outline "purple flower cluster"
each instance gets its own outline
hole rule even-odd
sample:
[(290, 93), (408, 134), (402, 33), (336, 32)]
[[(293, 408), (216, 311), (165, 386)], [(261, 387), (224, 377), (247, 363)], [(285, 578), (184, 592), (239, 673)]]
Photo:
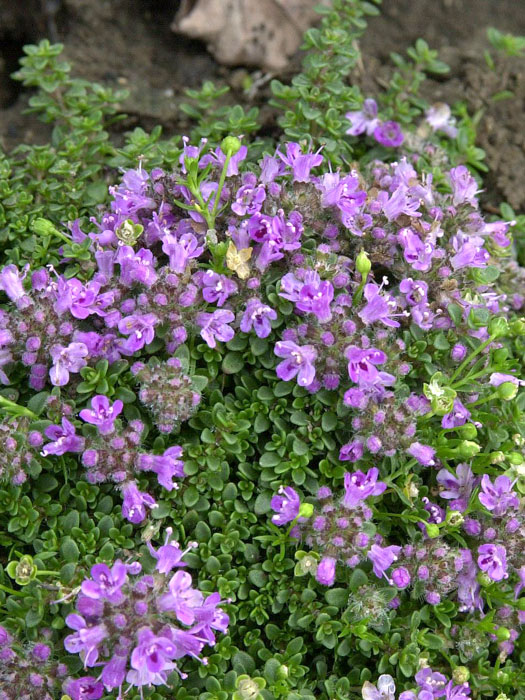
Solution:
[[(86, 478), (91, 483), (113, 482), (121, 490), (123, 498), (122, 514), (125, 518), (135, 524), (141, 523), (146, 517), (148, 509), (156, 507), (156, 501), (152, 496), (139, 490), (136, 481), (139, 472), (153, 472), (161, 486), (169, 491), (179, 488), (175, 480), (185, 476), (181, 447), (177, 445), (167, 448), (162, 455), (147, 454), (140, 448), (144, 426), (140, 420), (133, 420), (124, 428), (117, 419), (124, 405), (118, 400), (112, 403), (105, 395), (94, 396), (91, 402), (91, 408), (80, 411), (79, 415), (82, 420), (95, 426), (97, 430), (96, 434), (89, 432), (85, 436), (77, 433), (77, 428), (69, 418), (62, 416), (60, 424), (51, 425), (45, 429), (45, 436), (51, 441), (44, 444), (41, 453), (44, 457), (75, 453), (80, 454), (81, 463), (86, 469)], [(175, 368), (180, 369), (176, 361)]]
[[(353, 438), (342, 454), (356, 460), (366, 453), (393, 456), (398, 449), (407, 450), (426, 466), (436, 462), (415, 438), (417, 410), (413, 399), (400, 401), (396, 393), (396, 379), (413, 371), (404, 341), (391, 335), (412, 323), (424, 331), (449, 331), (456, 321), (446, 311), (452, 303), (463, 309), (462, 325), (473, 308), (505, 314), (517, 299), (492, 293), (490, 283), (474, 286), (468, 298), (460, 291), (471, 267), (487, 267), (494, 243), (510, 245), (505, 222), (486, 224), (477, 209), (477, 184), (463, 165), (449, 170), (450, 194), (436, 190), (430, 175), (420, 176), (406, 157), (391, 165), (376, 161), (363, 171), (314, 173), (324, 163), (321, 153), (304, 152), (296, 142), (263, 158), (258, 172), (238, 172), (247, 152), (244, 146), (228, 162), (225, 187), (219, 192), (220, 172), (227, 158), (220, 148), (209, 154), (185, 141), (180, 172), (129, 170), (112, 190), (111, 209), (92, 222), (97, 229), (87, 235), (74, 225), (75, 241), (90, 239), (97, 268), (89, 282), (58, 275), (53, 269), (21, 272), (11, 265), (0, 272), (0, 286), (14, 304), (12, 314), (0, 312), (0, 380), (7, 384), (14, 362), (28, 366), (30, 387), (39, 391), (49, 383), (73, 393), (81, 371), (103, 359), (111, 363), (126, 357), (139, 358), (153, 342), (170, 355), (187, 340), (199, 339), (212, 349), (233, 339), (238, 332), (269, 338), (281, 303), (293, 304), (294, 318), (273, 342), (278, 377), (284, 381), (294, 380), (313, 394), (321, 389), (342, 391), (345, 404), (355, 413)], [(190, 414), (195, 400), (186, 379), (174, 377), (173, 395), (160, 385), (160, 373), (155, 386), (142, 386), (138, 396), (148, 405), (162, 433)], [(199, 194), (213, 211), (215, 195), (221, 201), (212, 237), (204, 231), (202, 211), (192, 210), (196, 195), (180, 182), (186, 172), (186, 158), (191, 158), (203, 175)], [(382, 143), (396, 143), (395, 126), (377, 121), (377, 105), (368, 99), (360, 113), (350, 113), (353, 132), (374, 134)], [(444, 428), (458, 427), (470, 417), (469, 405), (457, 399), (450, 414), (442, 418)], [(119, 410), (118, 404), (107, 408), (108, 418), (98, 417), (103, 431), (111, 430), (111, 419)], [(373, 275), (378, 267), (395, 271), (395, 281)], [(364, 279), (355, 261), (362, 254), (370, 264)], [(487, 330), (461, 329), (484, 340)], [(268, 286), (268, 273), (275, 282), (278, 300)], [(173, 365), (165, 365), (161, 373), (171, 376)]]
[(0, 482), (9, 482), (15, 486), (20, 485), (26, 481), (28, 474), (35, 470), (39, 470), (38, 457), (38, 448), (42, 445), (43, 441), (41, 433), (29, 429), (30, 421), (24, 417), (14, 417), (0, 421)]
[(171, 433), (183, 422), (187, 421), (194, 413), (201, 399), (199, 392), (194, 390), (192, 379), (185, 374), (178, 358), (170, 358), (164, 363), (155, 358), (147, 364), (138, 361), (130, 368), (140, 387), (139, 399), (151, 411), (155, 424), (161, 433)]
[(350, 121), (351, 127), (345, 132), (353, 136), (357, 136), (365, 133), (370, 136), (373, 136), (376, 141), (382, 145), (388, 147), (398, 147), (404, 142), (404, 136), (398, 123), (394, 121), (388, 121), (382, 122), (378, 117), (378, 109), (377, 104), (374, 99), (369, 98), (364, 101), (362, 110), (348, 112), (345, 116)]
[(183, 678), (187, 676), (179, 667), (180, 660), (188, 656), (206, 664), (208, 659), (200, 655), (205, 647), (216, 644), (216, 632), (225, 633), (228, 627), (229, 617), (218, 605), (222, 602), (217, 592), (206, 597), (192, 586), (191, 576), (183, 568), (182, 558), (185, 553), (176, 542), (170, 541), (171, 529), (163, 545), (156, 550), (149, 544), (150, 552), (156, 560), (155, 573), (141, 576), (141, 565), (137, 562), (127, 564), (117, 560), (111, 568), (104, 564), (95, 564), (91, 570), (91, 577), (83, 581), (76, 603), (76, 612), (67, 616), (66, 623), (73, 632), (64, 639), (64, 646), (68, 652), (80, 655), (85, 668), (97, 667), (101, 682), (107, 691), (118, 689), (120, 696), (124, 682), (138, 688), (165, 685), (170, 674), (175, 671)]
[(102, 684), (93, 677), (87, 676), (74, 680), (68, 677), (68, 669), (66, 665), (56, 661), (52, 646), (48, 640), (51, 635), (51, 630), (42, 630), (42, 641), (24, 647), (4, 627), (0, 625), (0, 700), (53, 700), (61, 695), (61, 691), (69, 694), (73, 700), (98, 700), (102, 697), (104, 689)]
[(372, 511), (366, 502), (368, 498), (382, 494), (386, 488), (386, 483), (378, 481), (379, 471), (372, 467), (366, 474), (360, 471), (345, 474), (344, 483), (344, 493), (340, 499), (333, 498), (331, 488), (321, 487), (318, 492), (319, 511), (313, 510), (310, 517), (298, 517), (300, 512), (300, 498), (292, 487), (281, 488), (280, 493), (272, 498), (271, 507), (278, 513), (271, 518), (276, 525), (284, 525), (297, 519), (297, 524), (292, 528), (291, 535), (295, 538), (302, 538), (309, 547), (321, 553), (322, 557), (317, 568), (316, 575), (317, 580), (324, 585), (330, 586), (334, 583), (337, 562), (353, 569), (367, 558), (374, 562), (378, 561), (381, 548), (373, 542), (382, 540), (378, 535), (374, 540), (374, 527), (370, 520), (372, 516)]
[[(436, 700), (440, 698), (447, 700), (470, 700), (470, 687), (467, 681), (458, 685), (441, 673), (433, 671), (429, 666), (425, 666), (414, 676), (418, 687), (416, 691), (411, 690), (400, 693), (397, 700)], [(363, 686), (362, 691), (363, 700), (396, 700), (396, 685), (392, 676), (385, 674), (379, 677), (376, 685), (366, 681)]]

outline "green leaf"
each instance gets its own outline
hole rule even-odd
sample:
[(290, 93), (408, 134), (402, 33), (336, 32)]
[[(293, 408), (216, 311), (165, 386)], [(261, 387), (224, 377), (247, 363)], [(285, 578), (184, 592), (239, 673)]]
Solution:
[(359, 588), (367, 584), (368, 580), (366, 573), (359, 568), (355, 568), (350, 576), (349, 585), (350, 590), (354, 592)]
[(327, 432), (335, 429), (337, 425), (338, 421), (336, 414), (332, 412), (327, 412), (323, 414), (321, 421), (321, 426), (323, 430)]
[(252, 657), (248, 654), (242, 651), (238, 651), (234, 655), (232, 659), (232, 666), (237, 674), (246, 674), (251, 675), (255, 670), (255, 663)]
[(190, 508), (194, 506), (198, 502), (199, 498), (199, 494), (195, 486), (189, 486), (184, 492), (183, 497), (183, 501), (186, 506)]
[(79, 548), (75, 542), (71, 537), (67, 537), (63, 539), (60, 548), (60, 553), (62, 557), (66, 563), (75, 563), (78, 561), (80, 554)]
[(325, 597), (328, 603), (337, 607), (341, 608), (347, 605), (349, 596), (349, 590), (342, 588), (334, 588), (326, 591)]
[(222, 363), (222, 370), (227, 374), (235, 374), (241, 370), (244, 365), (244, 361), (241, 353), (229, 351), (225, 356)]

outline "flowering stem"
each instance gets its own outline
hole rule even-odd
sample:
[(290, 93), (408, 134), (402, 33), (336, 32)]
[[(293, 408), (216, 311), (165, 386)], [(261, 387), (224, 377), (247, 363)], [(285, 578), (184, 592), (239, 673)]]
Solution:
[(23, 597), (23, 593), (20, 592), (13, 589), (2, 584), (0, 584), (0, 590), (1, 590), (12, 595)]
[(493, 371), (494, 371), (494, 367), (490, 367), (482, 370), (474, 374), (469, 375), (465, 378), (453, 384), (452, 388), (456, 389), (461, 386), (469, 382)]
[(39, 417), (27, 408), (20, 405), (0, 395), (0, 408), (2, 408), (7, 412), (15, 416), (25, 416), (35, 420)]
[(493, 399), (498, 397), (500, 392), (496, 391), (486, 397), (479, 399), (478, 400), (468, 404), (470, 408), (470, 406), (475, 406), (483, 404), (488, 402)]
[(212, 220), (208, 227), (214, 228), (215, 218), (217, 214), (220, 198), (226, 177), (227, 173), (228, 166), (232, 156), (231, 152), (227, 152), (226, 155), (225, 160), (219, 181), (214, 204), (212, 210), (211, 214)]
[(452, 385), (452, 383), (456, 377), (458, 377), (464, 369), (472, 360), (475, 357), (493, 342), (495, 336), (490, 336), (487, 340), (482, 343), (461, 363), (452, 376), (450, 381)]
[(410, 460), (399, 469), (395, 472), (389, 477), (389, 482), (393, 482), (397, 477), (406, 472), (413, 466), (418, 462), (414, 459)]

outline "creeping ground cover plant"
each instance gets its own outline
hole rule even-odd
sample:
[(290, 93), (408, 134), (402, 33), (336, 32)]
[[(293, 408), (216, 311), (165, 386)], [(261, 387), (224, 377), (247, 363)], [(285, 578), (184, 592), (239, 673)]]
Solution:
[(229, 135), (219, 140), (182, 138), (175, 157), (151, 164), (139, 156), (113, 175), (99, 206), (86, 206), (90, 214), (61, 222), (37, 210), (30, 230), (46, 244), (37, 259), (9, 254), (0, 267), (0, 605), (0, 700), (191, 699), (451, 700), (525, 698), (524, 420), (525, 272), (516, 259), (517, 220), (487, 216), (479, 202), (483, 186), (466, 164), (461, 118), (443, 105), (397, 115), (386, 100), (356, 97), (337, 136), (356, 157), (335, 162), (336, 138), (326, 154), (322, 144), (287, 138), (276, 144)]

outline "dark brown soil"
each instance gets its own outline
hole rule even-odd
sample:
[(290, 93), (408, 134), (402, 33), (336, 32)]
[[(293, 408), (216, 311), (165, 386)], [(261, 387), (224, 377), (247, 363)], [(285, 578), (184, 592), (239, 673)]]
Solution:
[[(32, 117), (22, 115), (30, 93), (8, 77), (16, 69), (23, 45), (46, 37), (64, 43), (66, 58), (74, 63), (74, 74), (115, 87), (127, 87), (131, 95), (122, 108), (131, 116), (124, 126), (129, 128), (138, 124), (148, 129), (157, 123), (163, 124), (167, 133), (175, 133), (181, 126), (182, 116), (178, 109), (184, 89), (198, 86), (206, 79), (228, 83), (235, 88), (242, 82), (243, 69), (227, 69), (218, 65), (199, 42), (185, 40), (171, 33), (170, 25), (180, 0), (0, 0), (0, 142), (6, 150), (21, 142), (42, 142), (49, 130)], [(525, 0), (383, 0), (382, 15), (371, 20), (362, 44), (366, 73), (359, 76), (364, 92), (374, 93), (387, 81), (392, 68), (388, 58), (391, 51), (402, 52), (419, 37), (423, 37), (452, 68), (449, 75), (425, 84), (423, 93), (431, 101), (455, 102), (466, 99), (471, 111), (484, 110), (479, 133), (480, 146), (485, 149), (491, 173), (487, 180), (488, 201), (493, 205), (504, 198), (516, 209), (525, 211), (525, 128), (525, 59), (507, 61), (491, 72), (484, 62), (483, 53), (489, 46), (486, 37), (487, 27), (494, 26), (502, 31), (525, 35)], [(515, 95), (511, 98), (494, 102), (492, 95), (509, 88)], [(234, 97), (249, 104), (251, 99), (237, 90)]]

